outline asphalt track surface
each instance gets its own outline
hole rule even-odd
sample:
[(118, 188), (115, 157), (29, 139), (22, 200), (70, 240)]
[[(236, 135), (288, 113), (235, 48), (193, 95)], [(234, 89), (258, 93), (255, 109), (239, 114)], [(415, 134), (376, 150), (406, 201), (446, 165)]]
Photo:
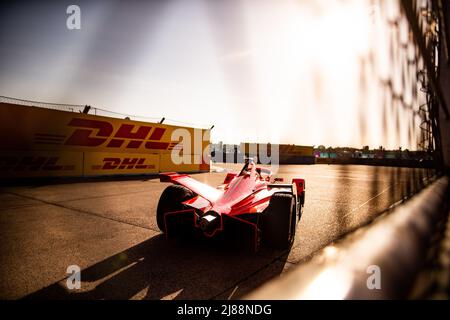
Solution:
[[(225, 244), (208, 241), (167, 241), (156, 226), (155, 212), (159, 196), (167, 185), (156, 179), (140, 179), (41, 184), (1, 187), (0, 193), (0, 299), (237, 299), (269, 280), (308, 260), (321, 249), (360, 227), (368, 224), (393, 204), (423, 188), (432, 172), (422, 169), (359, 166), (321, 165), (301, 166), (281, 166), (277, 176), (285, 178), (302, 177), (306, 179), (306, 202), (303, 216), (297, 227), (297, 235), (293, 247), (288, 251), (262, 250), (255, 255), (230, 248)], [(67, 268), (70, 264), (81, 267), (81, 290), (68, 290), (66, 286)], [(200, 181), (213, 185), (221, 184), (226, 172), (212, 172), (192, 176)], [(217, 164), (221, 168), (238, 170), (240, 166)]]

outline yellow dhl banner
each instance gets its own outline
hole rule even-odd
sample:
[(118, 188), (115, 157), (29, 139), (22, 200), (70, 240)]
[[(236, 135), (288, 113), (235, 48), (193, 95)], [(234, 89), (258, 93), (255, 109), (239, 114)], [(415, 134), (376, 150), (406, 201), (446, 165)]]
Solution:
[(0, 155), (0, 177), (8, 178), (21, 177), (66, 177), (89, 176), (99, 176), (125, 174), (130, 175), (149, 174), (161, 172), (190, 172), (209, 171), (209, 165), (205, 164), (195, 164), (200, 160), (195, 160), (199, 155), (191, 155), (192, 162), (188, 163), (178, 164), (173, 163), (170, 154), (126, 154), (122, 153), (72, 152), (36, 151), (3, 151)]
[[(209, 171), (209, 159), (201, 157), (209, 154), (209, 130), (191, 128), (113, 118), (3, 103), (0, 103), (0, 135), (9, 138), (0, 140), (0, 177), (86, 176), (120, 174), (143, 174), (170, 171), (190, 172), (197, 171)], [(193, 162), (177, 164), (172, 160), (172, 152), (180, 152), (196, 160)], [(186, 137), (191, 140), (180, 149), (180, 144)]]
[[(0, 103), (0, 135), (9, 139), (0, 139), (0, 150), (31, 150), (78, 151), (138, 153), (170, 153), (182, 139), (172, 140), (173, 135), (178, 138), (177, 132), (188, 133), (192, 140), (189, 149), (182, 150), (187, 154), (197, 154), (209, 146), (209, 130), (136, 121), (84, 114), (3, 103)], [(197, 137), (197, 146), (194, 142), (194, 137)], [(207, 139), (199, 139), (200, 136)]]

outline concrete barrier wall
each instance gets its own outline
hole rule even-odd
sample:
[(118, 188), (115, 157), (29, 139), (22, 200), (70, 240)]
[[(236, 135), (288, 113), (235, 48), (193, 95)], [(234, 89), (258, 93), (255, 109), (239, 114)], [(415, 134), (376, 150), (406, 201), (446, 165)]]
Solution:
[(449, 199), (449, 177), (443, 177), (402, 205), (398, 206), (389, 213), (381, 217), (370, 225), (353, 233), (336, 245), (330, 245), (324, 249), (310, 261), (295, 268), (286, 275), (269, 282), (246, 297), (253, 300), (278, 299), (282, 300), (309, 299), (400, 299), (409, 297), (416, 283), (418, 274), (425, 265), (428, 257), (429, 249), (439, 224), (447, 219), (450, 204)]

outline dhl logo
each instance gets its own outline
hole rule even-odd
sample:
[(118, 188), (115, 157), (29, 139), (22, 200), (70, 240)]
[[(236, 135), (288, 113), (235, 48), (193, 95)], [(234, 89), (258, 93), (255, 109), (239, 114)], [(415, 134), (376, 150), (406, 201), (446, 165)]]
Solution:
[(92, 166), (92, 170), (110, 170), (119, 169), (121, 170), (126, 169), (130, 170), (133, 169), (155, 169), (155, 164), (145, 164), (145, 158), (123, 158), (125, 159), (117, 158), (103, 158), (104, 165), (96, 165)]
[(139, 149), (143, 144), (146, 149), (171, 150), (179, 143), (175, 142), (160, 142), (167, 129), (149, 126), (138, 126), (130, 124), (122, 124), (114, 134), (114, 128), (112, 124), (106, 121), (85, 119), (81, 118), (73, 118), (67, 126), (78, 127), (66, 141), (64, 144), (70, 146), (76, 146), (97, 147), (106, 143), (110, 137), (112, 137), (105, 147), (112, 148), (119, 148), (124, 147), (128, 149)]
[(33, 156), (19, 157), (9, 156), (4, 157), (0, 157), (0, 171), (65, 171), (70, 171), (75, 169), (75, 165), (58, 165), (59, 157)]

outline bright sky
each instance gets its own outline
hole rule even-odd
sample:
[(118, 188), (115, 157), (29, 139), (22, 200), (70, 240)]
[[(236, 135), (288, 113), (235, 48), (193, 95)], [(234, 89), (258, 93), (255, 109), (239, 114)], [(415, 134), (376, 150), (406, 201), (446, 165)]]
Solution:
[[(388, 57), (388, 31), (379, 18), (379, 8), (370, 0), (236, 1), (181, 1), (42, 1), (30, 3), (15, 1), (0, 7), (0, 95), (42, 101), (91, 105), (113, 111), (159, 118), (164, 117), (208, 127), (215, 124), (211, 140), (238, 143), (243, 141), (335, 146), (363, 146), (397, 148), (401, 146), (415, 149), (418, 121), (411, 113), (400, 108), (384, 110), (379, 78), (386, 78), (392, 67)], [(81, 30), (66, 29), (66, 7), (75, 3), (81, 7)], [(386, 10), (396, 16), (396, 5), (389, 5)], [(372, 66), (360, 63), (371, 55)]]

